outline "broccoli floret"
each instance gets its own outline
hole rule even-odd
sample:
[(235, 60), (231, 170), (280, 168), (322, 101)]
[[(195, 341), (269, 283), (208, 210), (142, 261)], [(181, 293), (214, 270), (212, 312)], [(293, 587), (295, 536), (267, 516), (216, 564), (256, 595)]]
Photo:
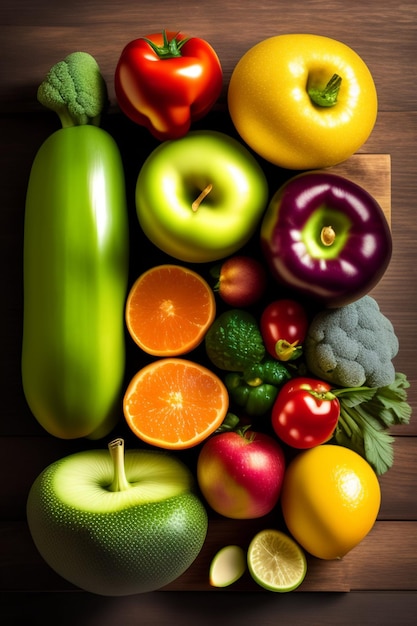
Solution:
[(392, 324), (382, 313), (376, 301), (371, 296), (367, 295), (356, 301), (340, 308), (323, 310), (315, 316), (310, 325), (304, 344), (304, 350), (307, 367), (316, 376), (341, 387), (359, 387), (363, 385), (371, 387), (383, 387), (391, 384), (395, 378), (395, 371), (392, 360), (398, 353), (399, 343)]
[(85, 52), (74, 52), (61, 61), (55, 64), (49, 71), (45, 79), (38, 88), (37, 96), (40, 103), (57, 113), (61, 121), (63, 127), (88, 124), (99, 125), (102, 111), (107, 102), (107, 88), (96, 60), (89, 54)]

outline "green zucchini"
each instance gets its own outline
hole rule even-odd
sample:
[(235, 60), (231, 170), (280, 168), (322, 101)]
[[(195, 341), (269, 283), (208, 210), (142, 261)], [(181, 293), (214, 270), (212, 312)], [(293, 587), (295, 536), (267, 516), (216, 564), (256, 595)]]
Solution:
[[(63, 127), (46, 139), (34, 159), (27, 188), (24, 231), (22, 378), (24, 394), (32, 413), (45, 430), (54, 436), (66, 439), (85, 437), (102, 438), (110, 432), (119, 418), (125, 363), (124, 307), (128, 280), (128, 223), (123, 165), (117, 145), (111, 136), (97, 125), (98, 115), (89, 115), (87, 124), (78, 116), (74, 125), (62, 114)], [(65, 61), (68, 72), (76, 72), (68, 57)], [(87, 65), (95, 70), (95, 60), (89, 57)], [(103, 90), (103, 82), (95, 75)], [(50, 88), (46, 98), (52, 99)], [(87, 61), (84, 56), (76, 62)], [(52, 80), (48, 74), (49, 88)]]

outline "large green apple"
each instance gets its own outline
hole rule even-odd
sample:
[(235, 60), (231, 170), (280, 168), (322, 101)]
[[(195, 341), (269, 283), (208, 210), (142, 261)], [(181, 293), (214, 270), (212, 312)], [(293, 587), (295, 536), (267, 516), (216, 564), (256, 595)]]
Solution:
[(263, 170), (249, 151), (231, 136), (215, 131), (191, 131), (183, 138), (162, 143), (149, 155), (140, 170), (136, 187), (136, 206), (138, 219), (144, 233), (157, 247), (174, 258), (191, 263), (203, 263), (221, 259), (239, 250), (253, 235), (267, 204), (268, 196), (268, 185)]
[(101, 595), (116, 596), (135, 594), (155, 590), (173, 581), (189, 567), (200, 552), (206, 537), (208, 522), (206, 510), (193, 491), (194, 480), (190, 471), (182, 462), (166, 453), (154, 450), (127, 450), (124, 455), (124, 440), (117, 439), (109, 444), (109, 450), (94, 450), (75, 453), (51, 464), (37, 477), (30, 490), (27, 503), (27, 520), (34, 543), (44, 560), (61, 576), (81, 589)]

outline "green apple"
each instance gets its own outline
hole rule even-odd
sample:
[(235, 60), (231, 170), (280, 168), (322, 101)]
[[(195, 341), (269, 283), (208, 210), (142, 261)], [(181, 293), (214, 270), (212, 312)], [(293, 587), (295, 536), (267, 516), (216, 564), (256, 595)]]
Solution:
[(63, 458), (49, 465), (35, 480), (30, 490), (27, 503), (27, 518), (29, 529), (36, 547), (49, 566), (69, 582), (86, 591), (100, 595), (119, 596), (153, 591), (170, 583), (183, 573), (197, 557), (204, 543), (208, 526), (207, 512), (199, 499), (193, 492), (194, 479), (188, 468), (177, 458), (156, 450), (128, 450), (124, 454), (124, 441), (117, 438), (109, 444), (109, 450), (82, 451)]
[(139, 222), (143, 231), (153, 244), (172, 257), (190, 263), (201, 263), (215, 261), (230, 255), (244, 246), (255, 232), (268, 200), (268, 186), (264, 172), (252, 154), (239, 142), (226, 134), (214, 131), (191, 131), (184, 138), (163, 142), (148, 156), (139, 173), (136, 188), (136, 209)]

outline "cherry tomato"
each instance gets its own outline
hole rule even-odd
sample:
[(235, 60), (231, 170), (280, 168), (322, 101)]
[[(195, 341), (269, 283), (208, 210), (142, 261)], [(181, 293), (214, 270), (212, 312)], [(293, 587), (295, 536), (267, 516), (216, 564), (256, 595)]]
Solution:
[(299, 377), (291, 380), (283, 385), (272, 408), (271, 421), (273, 429), (280, 440), (294, 448), (303, 449), (311, 448), (326, 442), (331, 438), (337, 424), (340, 413), (340, 406), (338, 398), (331, 391), (331, 386), (326, 382), (306, 377)]
[(264, 343), (269, 354), (275, 358), (284, 361), (292, 360), (299, 357), (302, 352), (302, 342), (304, 341), (308, 327), (308, 319), (306, 311), (301, 304), (294, 300), (290, 299), (281, 299), (272, 302), (266, 307), (262, 314), (260, 321), (260, 328)]

